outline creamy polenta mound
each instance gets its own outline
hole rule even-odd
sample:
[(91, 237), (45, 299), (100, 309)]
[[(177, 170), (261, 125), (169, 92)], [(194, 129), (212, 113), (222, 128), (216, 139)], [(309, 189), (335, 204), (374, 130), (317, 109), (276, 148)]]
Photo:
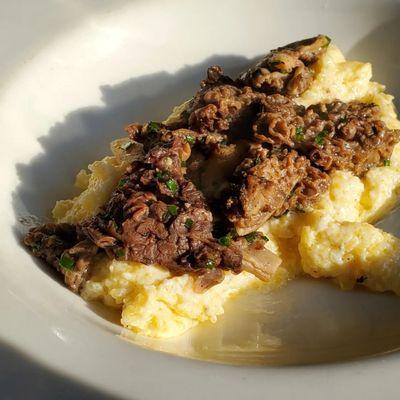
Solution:
[[(223, 282), (202, 293), (195, 293), (193, 279), (190, 275), (174, 276), (166, 269), (159, 266), (113, 260), (104, 257), (96, 266), (91, 277), (86, 283), (81, 294), (85, 299), (101, 301), (106, 305), (121, 310), (121, 322), (123, 326), (139, 334), (162, 338), (176, 336), (204, 321), (215, 322), (218, 316), (224, 312), (224, 305), (228, 299), (244, 290), (262, 285), (276, 288), (293, 278), (304, 274), (316, 278), (332, 278), (343, 288), (350, 289), (357, 283), (376, 291), (392, 291), (400, 295), (400, 240), (370, 225), (378, 220), (396, 204), (400, 188), (400, 146), (396, 144), (389, 166), (373, 168), (361, 179), (346, 170), (332, 173), (330, 186), (313, 208), (302, 212), (290, 212), (281, 217), (271, 219), (260, 229), (270, 238), (267, 247), (281, 257), (282, 263), (268, 284), (263, 282), (254, 275), (245, 271), (236, 275), (228, 271)], [(330, 44), (326, 52), (313, 67), (315, 71), (315, 78), (309, 89), (294, 101), (304, 106), (338, 99), (347, 102), (354, 100), (376, 104), (380, 107), (381, 118), (391, 130), (400, 128), (400, 123), (396, 116), (392, 97), (384, 92), (385, 87), (372, 81), (371, 64), (355, 61), (347, 61), (336, 45)], [(58, 201), (52, 213), (56, 222), (78, 223), (96, 214), (110, 196), (132, 158), (120, 150), (125, 138), (112, 143), (112, 155), (94, 163), (79, 173), (76, 179), (76, 186), (82, 191), (75, 199)], [(185, 108), (185, 104), (176, 109), (168, 119), (169, 123)]]

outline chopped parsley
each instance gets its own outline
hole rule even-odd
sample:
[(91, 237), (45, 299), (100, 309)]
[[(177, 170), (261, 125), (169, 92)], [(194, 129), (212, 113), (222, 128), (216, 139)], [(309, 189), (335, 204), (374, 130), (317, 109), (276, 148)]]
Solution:
[(338, 122), (341, 123), (347, 123), (348, 121), (349, 120), (345, 117), (340, 117)]
[(166, 181), (165, 184), (169, 190), (173, 193), (176, 193), (178, 190), (178, 186), (177, 181), (171, 178)]
[(125, 250), (122, 248), (117, 248), (115, 251), (115, 255), (119, 258), (121, 258), (125, 256)]
[(391, 163), (390, 159), (386, 159), (383, 161), (383, 165), (386, 166), (390, 166), (391, 164)]
[(191, 135), (187, 135), (186, 138), (186, 142), (190, 144), (191, 145), (193, 145), (195, 142), (195, 138)]
[(315, 143), (319, 145), (323, 145), (325, 140), (325, 137), (330, 133), (325, 129), (324, 128), (315, 138)]
[(192, 219), (188, 218), (185, 221), (184, 225), (187, 229), (191, 229), (192, 228), (194, 223)]
[(301, 126), (297, 127), (296, 126), (295, 137), (298, 142), (299, 141), (303, 141), (304, 139), (304, 128)]
[(40, 251), (41, 247), (41, 244), (35, 243), (31, 245), (33, 252), (37, 252)]
[(148, 130), (152, 133), (156, 133), (160, 130), (161, 126), (159, 123), (152, 121), (150, 121), (147, 126)]
[(169, 177), (169, 173), (164, 171), (157, 171), (156, 174), (156, 178), (161, 181), (164, 181), (168, 179)]
[(209, 259), (205, 262), (204, 266), (205, 268), (212, 269), (216, 267), (216, 262), (214, 260), (210, 259)]
[(255, 241), (253, 240), (255, 240), (257, 236), (257, 232), (255, 231), (253, 232), (252, 232), (244, 236), (248, 243), (251, 243)]
[(65, 253), (63, 253), (60, 258), (59, 261), (59, 265), (63, 268), (69, 270), (73, 270), (75, 265), (75, 260), (69, 256)]
[(230, 234), (227, 234), (227, 235), (220, 237), (218, 240), (220, 244), (227, 247), (230, 246), (232, 238)]
[(177, 216), (178, 214), (178, 208), (177, 206), (172, 204), (173, 205), (168, 205), (167, 207), (167, 211), (169, 215), (173, 216)]
[(254, 160), (254, 166), (256, 166), (256, 165), (260, 164), (261, 160), (260, 157), (256, 157)]
[(124, 178), (122, 178), (118, 183), (118, 188), (122, 188), (128, 181), (128, 179)]
[(120, 148), (126, 151), (130, 149), (133, 145), (134, 143), (132, 141), (128, 141), (119, 147), (122, 147)]
[(269, 240), (269, 239), (266, 235), (262, 235), (261, 237), (264, 241), (268, 242)]

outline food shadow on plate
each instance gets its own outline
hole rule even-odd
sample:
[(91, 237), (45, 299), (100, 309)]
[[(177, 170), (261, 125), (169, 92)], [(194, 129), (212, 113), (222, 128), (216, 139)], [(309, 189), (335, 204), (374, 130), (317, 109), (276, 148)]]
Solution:
[(41, 218), (48, 217), (55, 201), (75, 195), (73, 184), (76, 173), (90, 163), (110, 154), (109, 144), (113, 139), (127, 135), (123, 129), (128, 123), (135, 122), (159, 121), (165, 119), (175, 106), (190, 98), (198, 90), (200, 81), (205, 78), (207, 66), (220, 64), (227, 74), (235, 76), (255, 61), (239, 56), (213, 56), (198, 64), (185, 67), (173, 74), (162, 72), (131, 79), (112, 86), (107, 85), (100, 87), (104, 105), (93, 107), (89, 106), (70, 112), (46, 134), (38, 139), (44, 151), (27, 164), (20, 164), (16, 166), (20, 182), (13, 195), (15, 213), (17, 217), (31, 215)]
[[(72, 111), (65, 116), (60, 116), (60, 122), (51, 127), (49, 131), (38, 139), (42, 147), (43, 151), (26, 164), (17, 164), (16, 168), (20, 182), (13, 194), (13, 206), (16, 219), (14, 234), (20, 243), (31, 222), (49, 220), (52, 208), (57, 200), (71, 198), (77, 193), (73, 186), (76, 174), (90, 163), (110, 154), (109, 144), (113, 139), (125, 136), (124, 126), (131, 122), (161, 121), (167, 117), (175, 106), (192, 97), (199, 88), (200, 81), (205, 78), (207, 68), (212, 65), (221, 65), (227, 74), (234, 77), (260, 58), (250, 59), (235, 55), (214, 55), (198, 64), (185, 66), (172, 75), (164, 71), (130, 79), (114, 85), (104, 85), (99, 88), (103, 102), (103, 106), (89, 106)], [(32, 261), (47, 275), (62, 284), (62, 278), (57, 272), (32, 256)], [(108, 315), (107, 310), (94, 304), (91, 308), (99, 315)], [(115, 323), (115, 317), (107, 318)]]

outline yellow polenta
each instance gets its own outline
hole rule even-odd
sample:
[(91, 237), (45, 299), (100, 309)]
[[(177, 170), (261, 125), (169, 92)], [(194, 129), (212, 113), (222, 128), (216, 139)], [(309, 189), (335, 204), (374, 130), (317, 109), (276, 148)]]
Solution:
[[(400, 294), (400, 275), (398, 265), (400, 250), (400, 240), (370, 225), (395, 204), (400, 190), (400, 147), (396, 146), (391, 159), (391, 166), (371, 169), (362, 180), (346, 170), (333, 173), (330, 187), (313, 209), (302, 213), (290, 213), (278, 219), (272, 219), (262, 229), (270, 239), (267, 246), (282, 257), (284, 263), (270, 283), (270, 287), (277, 287), (289, 278), (305, 273), (317, 278), (324, 277), (333, 278), (344, 288), (352, 288), (357, 279), (372, 290), (383, 291), (390, 290)], [(193, 279), (188, 275), (174, 277), (165, 269), (159, 266), (146, 266), (139, 263), (102, 259), (96, 267), (93, 276), (85, 285), (82, 294), (87, 300), (99, 300), (110, 306), (121, 309), (121, 325), (141, 334), (156, 337), (170, 337), (179, 335), (203, 321), (216, 321), (218, 315), (224, 312), (224, 304), (229, 298), (245, 289), (263, 284), (258, 278), (246, 272), (237, 275), (227, 272), (225, 280), (201, 295), (193, 291)], [(375, 103), (380, 106), (382, 118), (390, 128), (400, 128), (393, 104), (393, 97), (384, 93), (384, 86), (371, 81), (372, 72), (370, 63), (346, 61), (341, 53), (334, 45), (330, 45), (326, 53), (315, 66), (315, 79), (311, 87), (298, 99), (298, 103), (306, 106), (315, 103), (337, 99), (344, 101), (358, 100)], [(87, 171), (82, 171), (77, 175), (76, 185), (82, 192), (75, 199), (58, 201), (52, 213), (56, 221), (76, 223), (95, 214), (107, 200), (131, 159), (119, 150), (122, 141), (112, 143), (113, 155), (90, 165)], [(182, 105), (168, 118), (172, 120), (186, 105)]]

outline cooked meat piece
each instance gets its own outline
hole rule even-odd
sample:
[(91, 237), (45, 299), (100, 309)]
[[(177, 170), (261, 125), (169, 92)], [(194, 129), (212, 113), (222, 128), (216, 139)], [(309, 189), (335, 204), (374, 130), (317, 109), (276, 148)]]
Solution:
[(328, 189), (330, 180), (328, 174), (311, 165), (307, 165), (306, 170), (306, 175), (291, 191), (280, 209), (275, 212), (273, 216), (280, 216), (291, 210), (296, 210), (301, 212), (312, 206), (318, 199), (322, 193), (323, 193)]
[(259, 94), (254, 92), (248, 87), (240, 88), (230, 85), (223, 84), (207, 87), (198, 93), (193, 102), (188, 122), (191, 129), (199, 130), (200, 133), (216, 132), (221, 133), (234, 129), (238, 131), (242, 128), (246, 121), (249, 121), (259, 108), (259, 99), (263, 97)]
[(352, 171), (358, 176), (364, 175), (370, 168), (383, 165), (385, 161), (390, 159), (394, 146), (400, 139), (400, 130), (389, 130), (384, 122), (380, 120), (380, 112), (379, 107), (373, 104), (366, 104), (358, 102), (345, 103), (338, 101), (328, 104), (319, 104), (308, 109), (303, 118), (306, 126), (304, 143), (297, 144), (299, 151), (308, 153), (311, 163), (327, 172), (336, 169), (343, 169)]
[(283, 147), (281, 146), (295, 147), (296, 137), (296, 131), (297, 127), (302, 127), (304, 123), (302, 117), (304, 113), (304, 107), (298, 105), (288, 97), (277, 94), (266, 97), (263, 101), (263, 111), (258, 116), (253, 126), (254, 136), (257, 141), (270, 145), (270, 147)]
[[(181, 129), (172, 132), (160, 125), (158, 132), (150, 132), (152, 138), (147, 138), (143, 131), (150, 128), (137, 126), (133, 139), (140, 140), (148, 151), (143, 160), (132, 163), (108, 203), (99, 214), (90, 221), (83, 224), (81, 230), (85, 235), (110, 254), (125, 260), (133, 260), (149, 264), (155, 263), (168, 267), (175, 275), (187, 272), (202, 275), (215, 268), (230, 269), (238, 273), (241, 269), (241, 253), (234, 245), (227, 247), (222, 245), (213, 236), (213, 217), (206, 204), (203, 194), (185, 176), (186, 169), (181, 162), (189, 157), (191, 150), (185, 137), (192, 131)], [(152, 140), (152, 145), (148, 144), (148, 140)]]
[(242, 87), (236, 84), (229, 78), (223, 75), (222, 69), (219, 66), (209, 67), (207, 74), (208, 78), (202, 82), (201, 89), (190, 102), (182, 117), (181, 127), (188, 127), (199, 132), (202, 143), (206, 144), (226, 142), (227, 138), (225, 134), (230, 130), (230, 134), (234, 133), (241, 133), (251, 127), (251, 121), (260, 109), (260, 101), (265, 97), (264, 94), (255, 92), (249, 87)]
[[(320, 192), (316, 193), (309, 191), (309, 181), (312, 180), (313, 174), (318, 174), (305, 156), (300, 156), (295, 150), (279, 152), (270, 156), (267, 151), (261, 147), (254, 146), (250, 157), (244, 160), (238, 167), (235, 173), (236, 180), (232, 183), (225, 202), (228, 219), (233, 223), (238, 234), (242, 236), (256, 230), (272, 216), (278, 216), (289, 209), (294, 203), (297, 207), (297, 200), (301, 201), (303, 207), (307, 206), (312, 203)], [(321, 172), (319, 178), (325, 182), (324, 190), (326, 191), (328, 176)]]
[(87, 278), (90, 270), (91, 263), (99, 248), (90, 241), (86, 239), (79, 233), (79, 229), (75, 226), (70, 224), (54, 224), (50, 223), (42, 226), (31, 229), (24, 239), (24, 243), (31, 249), (34, 255), (44, 260), (55, 268), (64, 275), (64, 279), (67, 286), (74, 291), (78, 291)]
[[(63, 267), (62, 271), (65, 277), (65, 283), (72, 291), (77, 292), (81, 289), (83, 285), (90, 275), (91, 268), (94, 262), (94, 257), (98, 251), (98, 247), (94, 243), (87, 239), (84, 239), (71, 248), (66, 250), (63, 256), (67, 256), (74, 260), (73, 270), (67, 270)], [(62, 257), (60, 261), (62, 264)]]
[(294, 97), (301, 95), (310, 85), (313, 79), (314, 72), (312, 66), (325, 51), (331, 40), (326, 36), (320, 35), (315, 37), (290, 44), (272, 51), (252, 68), (242, 74), (237, 81), (237, 83), (252, 87), (254, 90), (269, 94), (279, 93)]
[(355, 101), (348, 103), (337, 101), (331, 103), (314, 105), (306, 109), (297, 105), (292, 101), (280, 95), (268, 96), (264, 103), (264, 110), (260, 115), (253, 127), (256, 140), (270, 147), (285, 146), (294, 148), (301, 154), (306, 155), (314, 166), (327, 172), (335, 169), (352, 171), (360, 177), (372, 167), (382, 165), (391, 155), (394, 145), (400, 141), (400, 130), (389, 130), (379, 118), (379, 107), (373, 104), (367, 104)]

